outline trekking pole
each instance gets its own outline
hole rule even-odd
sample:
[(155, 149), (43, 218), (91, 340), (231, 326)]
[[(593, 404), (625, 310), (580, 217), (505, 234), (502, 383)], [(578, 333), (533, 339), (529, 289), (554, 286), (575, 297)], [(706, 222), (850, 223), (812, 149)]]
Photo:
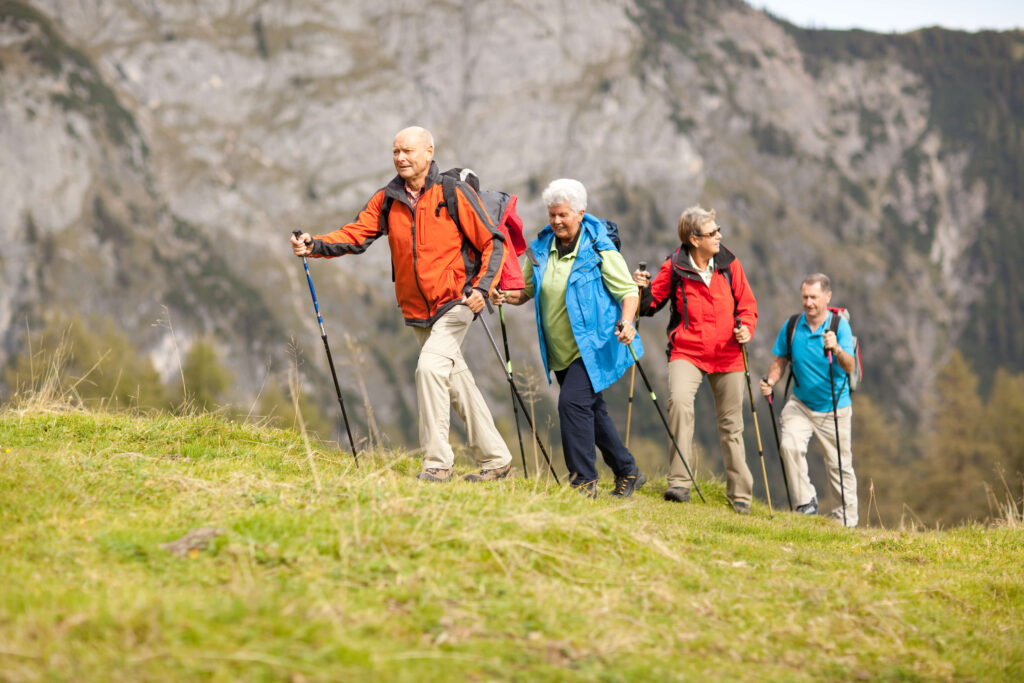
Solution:
[(556, 483), (560, 484), (560, 481), (554, 469), (550, 458), (529, 414), (529, 412), (519, 392), (512, 375), (502, 358), (497, 344), (484, 317), (477, 315), (483, 326), (495, 352), (501, 363), (507, 380), (512, 390), (513, 395), (518, 402), (529, 425), (539, 447), (549, 467), (549, 471), (555, 479)]
[[(630, 371), (630, 378), (628, 399), (627, 418), (625, 433), (625, 437), (624, 446), (628, 449), (629, 445), (631, 422), (631, 416), (633, 404), (636, 368), (633, 366)], [(644, 272), (648, 269), (646, 262), (640, 261), (638, 267), (639, 271)], [(639, 335), (639, 314), (638, 312), (634, 326), (635, 329)]]
[[(751, 380), (749, 372), (747, 352), (745, 344), (740, 344), (742, 356), (744, 364), (744, 369), (755, 430), (756, 441), (766, 489), (766, 495), (769, 508), (770, 519), (773, 519), (773, 512), (763, 452), (763, 448), (758, 423)], [(737, 328), (741, 326), (740, 318), (737, 316), (735, 320)]]
[[(790, 511), (794, 511), (794, 507), (792, 501), (788, 483), (788, 477), (783, 456), (781, 450), (781, 444), (773, 404), (773, 393), (765, 397), (769, 405), (772, 422), (773, 430), (782, 469)], [(767, 375), (761, 378), (767, 383)]]
[[(306, 256), (303, 256), (303, 263), (308, 284), (319, 325), (336, 392), (349, 442), (355, 462), (358, 469), (358, 457), (347, 414), (328, 341), (319, 307)], [(296, 238), (300, 237), (302, 232), (297, 230), (292, 232)]]
[(843, 479), (843, 472), (841, 455), (840, 440), (837, 410), (837, 398), (835, 392), (833, 360), (833, 355), (831, 349), (826, 349), (826, 354), (829, 364), (829, 372), (833, 411), (834, 422), (836, 437), (836, 446), (840, 480), (841, 496), (841, 500), (843, 511), (843, 523), (845, 528), (847, 525), (846, 507), (845, 494), (845, 487)]
[[(700, 490), (695, 478), (690, 468), (682, 454), (678, 444), (658, 401), (652, 386), (643, 368), (640, 363), (635, 351), (630, 343), (628, 347), (634, 359), (634, 366), (638, 369), (647, 389), (673, 445), (691, 479), (694, 487), (703, 502), (707, 502), (706, 501)], [(618, 323), (616, 328), (621, 329), (621, 323)]]
[[(512, 372), (505, 318), (503, 311), (503, 306), (499, 304), (498, 309), (501, 330), (505, 355), (505, 361), (507, 372), (511, 376)], [(515, 395), (513, 390), (512, 395), (512, 403), (517, 435), (524, 471), (524, 478), (529, 478), (523, 443), (518, 418), (518, 406), (515, 399)]]

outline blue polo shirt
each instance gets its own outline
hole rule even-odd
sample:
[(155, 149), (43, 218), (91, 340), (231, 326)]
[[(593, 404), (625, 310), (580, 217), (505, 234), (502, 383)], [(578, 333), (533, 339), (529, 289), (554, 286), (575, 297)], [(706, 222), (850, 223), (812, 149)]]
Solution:
[[(828, 359), (825, 354), (823, 335), (829, 328), (831, 316), (836, 314), (831, 312), (816, 330), (811, 330), (806, 320), (806, 314), (802, 313), (796, 323), (793, 338), (793, 369), (796, 379), (793, 390), (794, 395), (814, 412), (832, 412), (832, 398)], [(837, 391), (837, 408), (843, 408), (852, 404), (847, 374), (835, 360), (833, 366), (835, 387)], [(837, 339), (840, 346), (846, 353), (853, 354), (854, 350), (852, 331), (848, 322), (840, 317), (837, 333)], [(781, 358), (787, 355), (788, 343), (785, 324), (778, 335), (773, 348), (773, 354)]]

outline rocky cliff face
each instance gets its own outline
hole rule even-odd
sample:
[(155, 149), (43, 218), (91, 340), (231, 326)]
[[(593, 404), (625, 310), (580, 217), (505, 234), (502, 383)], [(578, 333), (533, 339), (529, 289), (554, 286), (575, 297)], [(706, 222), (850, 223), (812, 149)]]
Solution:
[[(992, 277), (990, 262), (971, 252), (992, 210), (991, 178), (972, 170), (983, 145), (952, 137), (935, 112), (937, 84), (921, 58), (903, 59), (914, 35), (822, 50), (819, 34), (799, 31), (733, 0), (706, 3), (647, 0), (549, 3), (529, 0), (422, 3), (388, 0), (372, 3), (118, 0), (36, 1), (0, 3), (0, 90), (2, 286), (0, 293), (0, 360), (18, 349), (26, 318), (36, 322), (54, 307), (115, 315), (168, 373), (176, 368), (167, 327), (152, 323), (171, 314), (180, 342), (214, 331), (242, 379), (240, 398), (257, 390), (271, 359), (280, 367), (289, 335), (316, 344), (305, 283), (285, 241), (291, 229), (324, 232), (352, 218), (371, 192), (392, 176), (389, 153), (393, 132), (415, 122), (435, 132), (439, 164), (475, 167), (488, 185), (518, 192), (531, 234), (545, 221), (538, 193), (554, 176), (576, 176), (591, 190), (591, 210), (621, 222), (627, 260), (657, 262), (675, 246), (675, 218), (695, 202), (717, 209), (729, 246), (744, 260), (762, 308), (754, 363), (766, 368), (772, 339), (788, 312), (797, 310), (800, 276), (820, 269), (834, 277), (837, 303), (852, 308), (876, 392), (910, 414), (936, 367), (979, 321), (977, 301)], [(313, 265), (330, 335), (348, 334), (367, 354), (361, 366), (385, 422), (398, 420), (415, 398), (407, 381), (413, 337), (402, 332), (390, 287), (388, 250), (382, 243), (359, 258)], [(1020, 74), (1024, 37), (1004, 33), (992, 68)], [(529, 311), (514, 311), (511, 320), (533, 360)], [(470, 354), (480, 368), (494, 361), (481, 337)], [(1020, 105), (1010, 98), (1009, 112), (992, 112), (1019, 130)], [(1021, 332), (1012, 329), (996, 354), (1011, 358)], [(663, 338), (651, 329), (649, 346), (659, 348)], [(990, 107), (984, 97), (965, 106)]]

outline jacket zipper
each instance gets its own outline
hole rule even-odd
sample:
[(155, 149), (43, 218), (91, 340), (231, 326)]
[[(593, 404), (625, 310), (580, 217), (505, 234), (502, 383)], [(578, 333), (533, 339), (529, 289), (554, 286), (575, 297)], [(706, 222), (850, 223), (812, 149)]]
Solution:
[[(421, 285), (418, 270), (418, 252), (416, 230), (417, 222), (416, 215), (419, 202), (417, 202), (417, 208), (409, 207), (412, 219), (412, 224), (411, 231), (413, 256), (414, 280), (424, 302), (426, 310), (426, 319), (430, 318), (432, 313), (430, 305)], [(424, 198), (420, 196), (420, 202)]]

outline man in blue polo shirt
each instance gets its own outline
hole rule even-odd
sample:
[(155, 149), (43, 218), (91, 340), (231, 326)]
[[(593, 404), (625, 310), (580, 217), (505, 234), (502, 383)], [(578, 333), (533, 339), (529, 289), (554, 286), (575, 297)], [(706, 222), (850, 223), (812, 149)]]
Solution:
[[(854, 527), (858, 524), (857, 484), (852, 462), (851, 435), (852, 409), (848, 377), (855, 365), (852, 331), (847, 320), (840, 319), (836, 333), (829, 330), (832, 313), (827, 309), (832, 295), (829, 277), (821, 273), (807, 276), (801, 284), (803, 314), (797, 319), (793, 334), (791, 350), (785, 324), (777, 337), (772, 351), (775, 356), (765, 380), (760, 383), (762, 394), (768, 396), (785, 371), (788, 357), (792, 358), (794, 381), (793, 395), (786, 403), (781, 414), (781, 451), (785, 462), (789, 488), (797, 511), (806, 514), (816, 514), (818, 510), (816, 491), (808, 476), (806, 453), (811, 436), (815, 434), (826, 450), (825, 463), (832, 490), (837, 502), (845, 499), (845, 518), (847, 526)], [(845, 519), (841, 503), (828, 515), (841, 522)], [(832, 413), (834, 388), (840, 452), (836, 451), (836, 423)], [(834, 360), (831, 381), (828, 352), (832, 352)], [(840, 477), (840, 455), (843, 471)]]

